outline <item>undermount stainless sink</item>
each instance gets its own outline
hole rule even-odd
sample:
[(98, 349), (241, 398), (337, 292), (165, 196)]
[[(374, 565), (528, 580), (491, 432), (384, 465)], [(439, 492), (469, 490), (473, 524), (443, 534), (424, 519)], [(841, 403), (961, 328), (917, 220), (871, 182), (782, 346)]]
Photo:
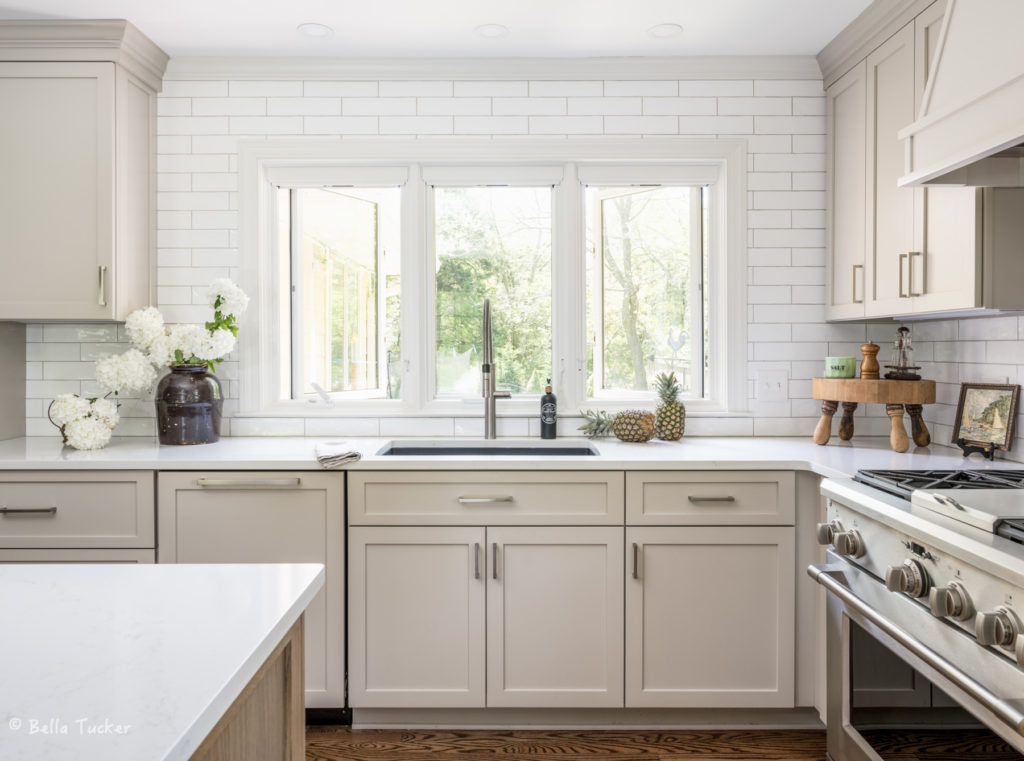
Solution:
[(390, 441), (375, 454), (379, 456), (433, 456), (437, 457), (460, 456), (473, 456), (482, 457), (505, 456), (553, 457), (568, 456), (597, 456), (599, 451), (591, 445), (581, 442), (566, 442), (527, 440), (467, 440), (463, 441), (443, 440), (407, 440), (405, 441)]

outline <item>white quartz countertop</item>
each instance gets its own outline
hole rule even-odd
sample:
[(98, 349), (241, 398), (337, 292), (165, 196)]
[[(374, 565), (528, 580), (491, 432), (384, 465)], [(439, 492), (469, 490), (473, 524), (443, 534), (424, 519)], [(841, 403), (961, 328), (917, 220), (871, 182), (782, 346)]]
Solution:
[(323, 565), (124, 565), (0, 564), (0, 757), (5, 761), (55, 761), (93, 759), (108, 761), (187, 761), (323, 585)]
[[(344, 467), (349, 470), (413, 470), (434, 469), (457, 470), (564, 470), (765, 469), (808, 470), (827, 477), (851, 476), (859, 469), (917, 469), (1015, 467), (1003, 460), (991, 464), (975, 456), (965, 461), (958, 449), (935, 444), (900, 454), (890, 450), (888, 437), (856, 437), (848, 443), (836, 439), (825, 447), (814, 444), (809, 438), (685, 437), (679, 442), (653, 441), (636, 445), (606, 438), (593, 442), (599, 456), (383, 456), (376, 454), (391, 441), (423, 442), (416, 439), (342, 438), (231, 437), (214, 444), (194, 446), (160, 446), (154, 438), (118, 438), (101, 451), (83, 452), (63, 447), (54, 437), (29, 437), (0, 442), (0, 470), (103, 469), (188, 470), (319, 470), (314, 454), (317, 443), (340, 442), (363, 455), (361, 460)], [(559, 437), (558, 444), (588, 444), (585, 439)], [(449, 440), (453, 444), (473, 443), (456, 437)], [(497, 443), (515, 444), (523, 440), (501, 440)]]

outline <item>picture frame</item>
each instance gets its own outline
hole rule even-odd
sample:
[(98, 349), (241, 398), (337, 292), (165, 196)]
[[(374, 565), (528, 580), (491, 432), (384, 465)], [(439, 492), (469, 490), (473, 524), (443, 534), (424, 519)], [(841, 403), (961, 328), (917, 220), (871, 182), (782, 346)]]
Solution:
[(980, 446), (985, 449), (996, 449), (1007, 451), (1011, 449), (1021, 386), (1013, 384), (962, 383), (955, 417), (952, 443)]

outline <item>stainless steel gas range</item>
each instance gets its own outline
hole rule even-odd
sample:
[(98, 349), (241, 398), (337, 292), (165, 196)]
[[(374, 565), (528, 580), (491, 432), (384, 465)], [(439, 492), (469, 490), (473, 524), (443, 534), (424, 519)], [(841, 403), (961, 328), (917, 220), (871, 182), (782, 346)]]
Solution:
[(828, 499), (827, 522), (818, 526), (818, 541), (829, 547), (826, 564), (809, 567), (809, 574), (827, 590), (828, 752), (832, 761), (870, 761), (914, 755), (927, 758), (926, 748), (942, 748), (946, 758), (1024, 759), (1024, 470), (986, 470), (950, 471), (860, 471), (854, 479), (827, 479), (821, 489)]

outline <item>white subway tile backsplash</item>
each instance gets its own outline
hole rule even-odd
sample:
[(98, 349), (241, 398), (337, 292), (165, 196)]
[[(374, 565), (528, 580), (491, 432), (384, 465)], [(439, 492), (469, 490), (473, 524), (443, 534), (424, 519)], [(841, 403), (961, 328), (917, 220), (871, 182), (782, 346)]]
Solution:
[(771, 134), (782, 133), (794, 135), (803, 134), (825, 134), (825, 120), (823, 116), (754, 116), (755, 132)]
[(719, 99), (714, 98), (688, 97), (643, 97), (642, 102), (643, 115), (670, 115), (683, 116), (715, 115), (719, 112), (718, 107)]
[(540, 135), (603, 134), (603, 118), (599, 116), (530, 116), (529, 121), (530, 133)]
[(609, 135), (628, 134), (666, 135), (671, 134), (676, 134), (677, 128), (677, 117), (671, 116), (604, 116), (604, 132)]
[(292, 81), (275, 80), (271, 81), (229, 81), (229, 90), (230, 97), (263, 96), (296, 97), (303, 95), (303, 83), (299, 81)]
[(816, 79), (808, 79), (806, 80), (755, 80), (754, 85), (754, 96), (824, 96), (823, 81)]
[(674, 96), (678, 94), (678, 83), (673, 81), (605, 81), (604, 86), (604, 95), (609, 96)]
[(262, 134), (267, 135), (301, 135), (303, 131), (303, 119), (299, 116), (229, 116), (230, 126), (229, 130), (231, 134), (240, 135)]
[(568, 115), (640, 115), (642, 111), (642, 98), (638, 97), (568, 97), (567, 101)]
[(491, 100), (487, 98), (454, 97), (450, 98), (436, 98), (422, 97), (417, 99), (416, 113), (420, 115), (449, 115), (458, 116), (491, 115)]
[(754, 96), (753, 81), (749, 80), (683, 80), (678, 82), (678, 95), (683, 96), (739, 97)]
[(372, 97), (378, 95), (378, 82), (374, 81), (305, 81), (303, 85), (303, 94), (307, 97)]
[(449, 81), (381, 81), (378, 86), (378, 92), (381, 97), (403, 96), (426, 97), (449, 97), (453, 95), (453, 83)]
[(470, 135), (479, 134), (512, 134), (523, 135), (527, 134), (529, 127), (528, 117), (523, 116), (455, 116), (454, 121), (454, 133)]
[(309, 135), (377, 135), (379, 131), (378, 116), (342, 116), (340, 117), (304, 117), (304, 134)]
[(783, 97), (751, 97), (747, 98), (718, 98), (718, 115), (792, 115), (793, 111), (792, 99)]
[(492, 111), (493, 115), (526, 116), (565, 115), (567, 111), (567, 99), (562, 97), (495, 97), (492, 101)]
[(685, 115), (679, 117), (679, 133), (692, 135), (741, 134), (749, 134), (754, 132), (753, 117), (747, 116), (693, 116)]
[(267, 99), (262, 97), (233, 97), (229, 98), (192, 98), (192, 116), (230, 116), (267, 115)]
[(528, 83), (524, 81), (455, 81), (454, 86), (454, 97), (486, 97), (490, 98), (505, 97), (516, 97), (528, 95)]
[(316, 98), (311, 97), (295, 98), (271, 98), (266, 99), (266, 115), (329, 115), (341, 115), (341, 98), (322, 97)]
[(604, 92), (604, 83), (600, 81), (562, 81), (549, 80), (545, 81), (529, 81), (529, 96), (602, 96)]

